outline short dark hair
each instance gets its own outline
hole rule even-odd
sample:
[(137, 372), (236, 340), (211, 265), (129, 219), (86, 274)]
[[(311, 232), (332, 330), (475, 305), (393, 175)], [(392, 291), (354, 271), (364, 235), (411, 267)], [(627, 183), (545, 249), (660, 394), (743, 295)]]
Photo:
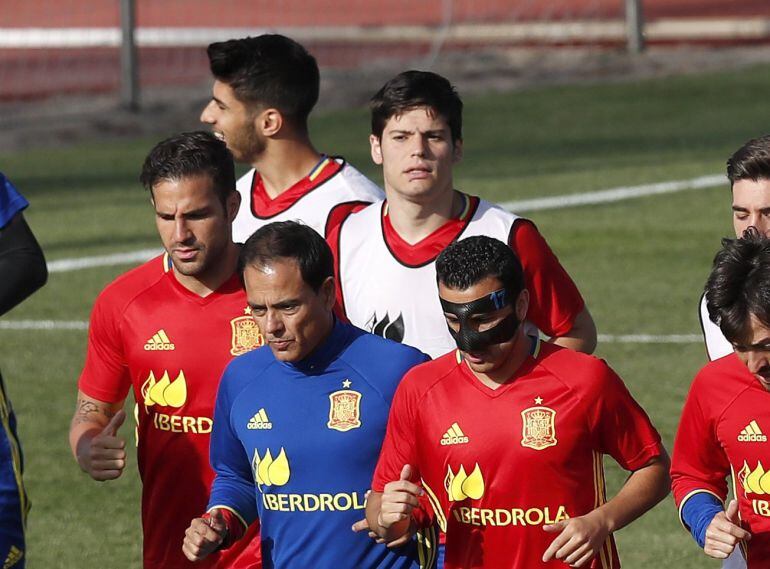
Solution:
[(370, 100), (371, 120), (371, 133), (381, 138), (386, 123), (392, 117), (419, 107), (429, 107), (448, 122), (453, 142), (462, 140), (462, 114), (463, 104), (456, 90), (447, 79), (435, 73), (425, 71), (410, 70), (401, 73), (387, 82)]
[(726, 339), (732, 343), (737, 343), (745, 339), (752, 314), (766, 326), (770, 327), (770, 240), (758, 232), (753, 226), (746, 230), (740, 239), (723, 239), (722, 248), (715, 256), (712, 270), (705, 286), (706, 303), (710, 319), (719, 326)]
[(247, 239), (240, 252), (239, 269), (241, 273), (249, 266), (265, 266), (277, 259), (292, 259), (297, 263), (304, 282), (317, 293), (328, 277), (332, 277), (334, 269), (332, 252), (325, 240), (314, 230), (308, 226), (292, 221), (270, 223), (260, 228)]
[(748, 141), (731, 156), (727, 162), (727, 176), (730, 182), (731, 188), (736, 181), (747, 179), (755, 181), (762, 179), (770, 179), (770, 135), (766, 135)]
[(265, 34), (258, 36), (213, 43), (208, 46), (207, 51), (211, 72), (215, 78), (229, 85), (241, 102), (276, 108), (298, 126), (305, 128), (308, 117), (319, 97), (320, 74), (316, 60), (302, 45), (287, 37), (276, 34)]
[(156, 144), (145, 159), (139, 181), (152, 193), (153, 187), (162, 181), (177, 181), (185, 178), (206, 175), (211, 178), (216, 193), (222, 204), (226, 205), (227, 198), (236, 190), (234, 159), (224, 143), (209, 132), (197, 131), (178, 134)]
[(499, 280), (512, 299), (516, 298), (525, 287), (524, 275), (520, 261), (510, 247), (501, 241), (487, 236), (475, 236), (451, 243), (436, 259), (437, 281), (452, 289), (465, 290), (487, 277), (492, 277)]

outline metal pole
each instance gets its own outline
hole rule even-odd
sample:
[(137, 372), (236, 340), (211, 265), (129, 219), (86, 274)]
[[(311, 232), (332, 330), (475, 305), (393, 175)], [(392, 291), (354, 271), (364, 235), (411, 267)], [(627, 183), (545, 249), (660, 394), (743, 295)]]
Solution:
[(626, 25), (627, 47), (628, 51), (633, 54), (638, 54), (645, 50), (644, 29), (644, 23), (642, 7), (642, 0), (625, 0), (625, 15)]
[(125, 108), (132, 111), (138, 110), (139, 106), (138, 61), (134, 34), (135, 28), (135, 0), (120, 0), (120, 8), (121, 30), (122, 34), (120, 60), (121, 66), (121, 105)]

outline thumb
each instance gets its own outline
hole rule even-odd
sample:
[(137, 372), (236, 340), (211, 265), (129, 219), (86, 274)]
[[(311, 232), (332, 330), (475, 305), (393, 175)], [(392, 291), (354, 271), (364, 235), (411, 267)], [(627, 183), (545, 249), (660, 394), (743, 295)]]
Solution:
[(124, 410), (119, 410), (111, 419), (101, 432), (102, 435), (111, 436), (115, 436), (117, 432), (120, 427), (124, 422), (126, 418), (126, 414)]
[(222, 533), (226, 528), (226, 522), (223, 514), (220, 509), (213, 509), (211, 513), (209, 520), (210, 527), (219, 533)]
[(399, 480), (404, 480), (408, 481), (411, 479), (412, 475), (412, 468), (409, 464), (405, 464), (407, 465), (404, 465), (400, 474), (400, 476)]
[(551, 524), (546, 524), (542, 526), (543, 530), (550, 533), (556, 533), (562, 531), (566, 526), (569, 520), (564, 520)]
[(736, 499), (732, 499), (728, 505), (726, 512), (727, 519), (732, 523), (736, 525), (740, 525), (738, 515), (738, 503)]

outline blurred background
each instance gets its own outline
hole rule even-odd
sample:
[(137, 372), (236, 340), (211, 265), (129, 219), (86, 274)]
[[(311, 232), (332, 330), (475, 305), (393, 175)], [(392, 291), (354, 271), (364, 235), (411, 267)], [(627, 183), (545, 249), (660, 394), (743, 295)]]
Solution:
[[(721, 238), (731, 234), (730, 192), (724, 176), (724, 162), (745, 140), (770, 132), (770, 4), (765, 0), (395, 0), (306, 0), (302, 2), (247, 0), (1, 0), (0, 5), (0, 168), (32, 203), (24, 214), (45, 250), (51, 273), (46, 287), (0, 320), (0, 366), (19, 419), (31, 505), (27, 566), (56, 568), (139, 567), (140, 559), (139, 481), (134, 462), (119, 481), (97, 485), (78, 470), (66, 441), (85, 349), (87, 321), (94, 298), (110, 280), (160, 250), (151, 210), (137, 177), (150, 146), (176, 132), (206, 127), (197, 120), (212, 88), (204, 49), (210, 42), (276, 31), (302, 42), (322, 66), (322, 95), (311, 121), (311, 134), (318, 150), (342, 156), (380, 184), (381, 174), (369, 158), (367, 100), (388, 78), (407, 68), (431, 69), (450, 78), (465, 99), (464, 158), (454, 174), (457, 188), (492, 200), (534, 220), (578, 285), (599, 327), (598, 353), (618, 371), (659, 428), (670, 450), (689, 381), (706, 361), (697, 312), (699, 297)], [(617, 536), (625, 568), (712, 567), (680, 524), (670, 498)], [(626, 475), (610, 459), (606, 461), (608, 493), (613, 494)], [(121, 433), (131, 441), (133, 428), (124, 424)]]

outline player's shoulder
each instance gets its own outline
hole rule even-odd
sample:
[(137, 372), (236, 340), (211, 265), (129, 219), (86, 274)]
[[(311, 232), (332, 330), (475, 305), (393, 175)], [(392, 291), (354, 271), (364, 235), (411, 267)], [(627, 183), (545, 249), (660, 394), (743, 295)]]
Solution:
[(345, 186), (356, 200), (373, 202), (374, 201), (384, 199), (384, 192), (380, 187), (343, 158), (335, 155), (334, 160), (340, 164), (341, 168), (337, 176), (334, 177), (338, 183)]
[(535, 358), (537, 365), (550, 373), (571, 389), (589, 396), (599, 393), (621, 380), (604, 359), (598, 357), (538, 340), (537, 353)]
[(347, 215), (338, 226), (338, 231), (347, 233), (351, 231), (355, 232), (357, 239), (363, 239), (369, 236), (380, 236), (381, 232), (377, 231), (373, 231), (374, 224), (380, 217), (384, 204), (384, 198), (379, 198), (361, 209), (352, 212)]
[(124, 305), (151, 289), (164, 278), (169, 269), (166, 254), (161, 254), (117, 277), (104, 288), (99, 295), (97, 302)]
[(426, 361), (429, 357), (416, 348), (387, 339), (365, 331), (350, 324), (342, 324), (350, 338), (342, 355), (346, 361), (357, 366), (364, 366), (379, 374), (403, 376), (407, 371), (417, 365)]
[(454, 350), (433, 360), (429, 360), (414, 367), (408, 371), (402, 382), (402, 388), (410, 392), (415, 396), (420, 397), (428, 392), (434, 387), (448, 378), (458, 371), (458, 366), (462, 365), (458, 350)]
[(245, 353), (232, 359), (227, 365), (222, 378), (221, 389), (230, 393), (240, 391), (243, 387), (254, 379), (262, 375), (266, 369), (276, 363), (276, 361), (269, 346), (265, 345)]
[(716, 397), (720, 399), (732, 399), (747, 388), (754, 386), (756, 380), (751, 376), (746, 367), (734, 352), (704, 364), (698, 372), (692, 382), (691, 391), (697, 394), (702, 399), (712, 399)]

